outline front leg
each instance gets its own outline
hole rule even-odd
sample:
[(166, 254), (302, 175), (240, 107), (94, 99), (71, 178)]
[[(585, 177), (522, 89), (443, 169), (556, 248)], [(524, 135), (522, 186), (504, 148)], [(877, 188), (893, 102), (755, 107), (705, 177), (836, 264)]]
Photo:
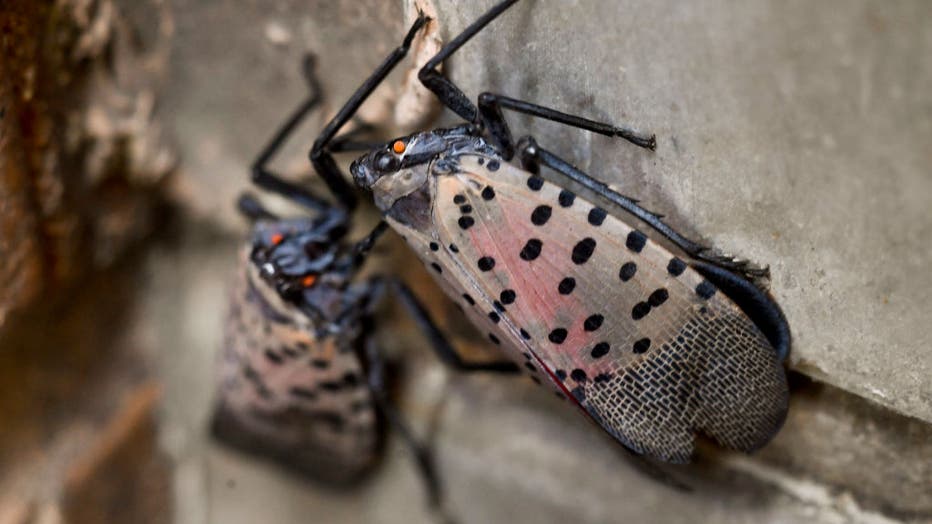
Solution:
[(446, 44), (440, 51), (425, 64), (419, 72), (418, 77), (422, 84), (436, 95), (443, 104), (468, 122), (476, 124), (480, 123), (478, 110), (465, 94), (451, 81), (443, 76), (437, 69), (439, 65), (473, 37), (487, 25), (519, 0), (504, 0), (492, 8), (468, 27), (459, 35)]
[(309, 155), (312, 164), (331, 190), (348, 210), (355, 208), (357, 201), (354, 191), (339, 169), (331, 154), (332, 141), (341, 128), (354, 116), (363, 103), (382, 82), (400, 61), (406, 56), (415, 35), (427, 22), (428, 18), (421, 14), (410, 28), (404, 40), (363, 83), (324, 128), (314, 143)]

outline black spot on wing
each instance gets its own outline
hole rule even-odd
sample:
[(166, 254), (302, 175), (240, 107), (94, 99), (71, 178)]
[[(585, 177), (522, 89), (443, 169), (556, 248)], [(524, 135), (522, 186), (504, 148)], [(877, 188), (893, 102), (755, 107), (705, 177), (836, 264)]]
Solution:
[(639, 320), (646, 316), (651, 310), (651, 306), (646, 302), (638, 302), (632, 309), (632, 320)]
[(611, 377), (612, 376), (606, 373), (600, 373), (594, 377), (593, 381), (597, 383), (603, 383), (608, 381)]
[(532, 238), (527, 241), (519, 254), (521, 259), (527, 261), (533, 261), (540, 255), (542, 248), (542, 242), (540, 239)]
[(565, 295), (572, 293), (576, 286), (576, 280), (572, 277), (566, 277), (561, 280), (558, 286), (558, 290), (560, 294)]
[(566, 329), (562, 328), (555, 328), (549, 333), (548, 338), (552, 343), (557, 344), (562, 344), (567, 337), (568, 333)]
[(609, 353), (610, 347), (608, 343), (603, 341), (596, 344), (592, 349), (590, 353), (593, 358), (599, 358), (603, 357)]
[(667, 266), (667, 270), (670, 275), (674, 276), (678, 276), (682, 274), (686, 268), (686, 264), (681, 260), (675, 257), (671, 258)]
[(532, 224), (539, 226), (545, 225), (551, 216), (552, 212), (552, 208), (547, 205), (538, 205), (533, 211), (531, 215), (531, 220)]
[(660, 288), (651, 293), (648, 299), (648, 304), (652, 307), (657, 307), (661, 305), (668, 299), (669, 295), (668, 291), (664, 288)]
[(301, 387), (296, 386), (289, 389), (289, 395), (306, 400), (314, 400), (317, 396), (314, 391)]
[(635, 354), (642, 354), (646, 352), (650, 347), (652, 341), (648, 338), (642, 338), (635, 342), (632, 349)]
[(601, 208), (597, 207), (593, 207), (590, 211), (588, 215), (587, 219), (590, 224), (594, 226), (600, 226), (603, 222), (607, 214), (605, 210)]
[(481, 271), (485, 272), (489, 271), (494, 268), (495, 264), (494, 258), (486, 256), (479, 258), (477, 263), (478, 267)]
[(595, 250), (597, 243), (593, 238), (587, 237), (580, 241), (574, 246), (571, 257), (572, 260), (575, 264), (580, 265), (587, 262)]
[(563, 189), (560, 193), (558, 197), (558, 201), (561, 207), (571, 207), (575, 200), (575, 194), (569, 190)]
[(584, 331), (591, 332), (597, 330), (602, 325), (604, 320), (604, 316), (600, 314), (594, 314), (587, 317), (584, 321)]
[(705, 280), (696, 286), (696, 293), (700, 298), (705, 299), (709, 299), (715, 294), (716, 288), (708, 281)]
[(636, 263), (632, 262), (627, 262), (621, 266), (619, 273), (619, 277), (623, 282), (627, 282), (635, 275), (637, 271), (637, 267)]
[(359, 376), (352, 372), (348, 372), (343, 375), (343, 383), (348, 387), (356, 387), (360, 384)]
[(631, 250), (637, 253), (640, 253), (646, 243), (647, 239), (645, 235), (641, 232), (637, 230), (632, 230), (628, 235), (626, 239), (626, 247)]

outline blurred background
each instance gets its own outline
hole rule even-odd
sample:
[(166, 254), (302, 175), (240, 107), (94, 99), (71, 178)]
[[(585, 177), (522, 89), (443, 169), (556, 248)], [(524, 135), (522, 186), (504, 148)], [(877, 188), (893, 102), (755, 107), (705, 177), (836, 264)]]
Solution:
[[(608, 139), (513, 115), (514, 127), (657, 211), (686, 233), (771, 266), (773, 291), (793, 327), (791, 415), (773, 443), (751, 457), (702, 446), (694, 465), (667, 468), (693, 491), (675, 490), (639, 472), (609, 438), (526, 379), (461, 376), (442, 368), (407, 321), (388, 312), (380, 342), (397, 361), (397, 402), (420, 434), (430, 435), (446, 487), (450, 514), (459, 522), (932, 522), (932, 331), (928, 301), (932, 293), (932, 4), (926, 1), (726, 2), (523, 0), (456, 55), (445, 71), (471, 96), (489, 90), (657, 133), (658, 149), (653, 155)], [(232, 204), (248, 184), (248, 165), (279, 123), (306, 94), (299, 61), (307, 51), (316, 54), (325, 95), (323, 105), (275, 162), (277, 170), (316, 185), (306, 158), (317, 129), (400, 39), (415, 13), (414, 0), (3, 0), (0, 9), (0, 524), (112, 522), (244, 523), (251, 522), (433, 522), (407, 449), (391, 437), (383, 463), (365, 483), (347, 491), (325, 487), (217, 444), (207, 432), (214, 394), (215, 363), (237, 250), (249, 229)], [(362, 116), (390, 136), (451, 118), (409, 81), (415, 65), (494, 2), (417, 1), (435, 20), (409, 59), (364, 109)], [(371, 269), (402, 275), (427, 302), (458, 346), (481, 352), (482, 344), (391, 233), (377, 250)], [(367, 208), (359, 214), (360, 232), (377, 217)]]

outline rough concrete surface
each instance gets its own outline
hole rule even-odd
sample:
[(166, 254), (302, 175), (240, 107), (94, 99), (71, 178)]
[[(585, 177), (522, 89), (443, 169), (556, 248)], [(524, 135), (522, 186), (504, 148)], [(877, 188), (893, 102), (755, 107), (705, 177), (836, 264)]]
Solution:
[[(883, 522), (930, 518), (928, 426), (932, 419), (932, 328), (928, 323), (932, 276), (926, 269), (932, 259), (932, 65), (931, 4), (923, 1), (649, 2), (525, 0), (459, 52), (446, 71), (472, 97), (487, 89), (599, 119), (629, 124), (658, 134), (657, 153), (642, 152), (627, 144), (513, 114), (516, 135), (535, 133), (540, 143), (668, 217), (668, 221), (693, 236), (771, 266), (773, 293), (785, 310), (794, 334), (791, 368), (834, 387), (825, 395), (803, 386), (784, 433), (757, 459), (708, 452), (699, 466), (675, 470), (698, 488), (692, 495), (673, 492), (636, 473), (602, 437), (574, 415), (520, 383), (447, 377), (418, 352), (410, 359), (404, 408), (420, 427), (436, 416), (437, 443), (454, 513), (465, 522), (649, 521), (654, 522)], [(305, 93), (297, 62), (304, 51), (317, 52), (328, 101), (320, 113), (328, 115), (401, 36), (405, 12), (400, 2), (287, 2), (171, 0), (178, 28), (164, 107), (171, 117), (185, 164), (173, 192), (193, 222), (179, 245), (164, 247), (152, 256), (145, 309), (158, 327), (150, 341), (163, 350), (161, 368), (166, 381), (162, 442), (179, 465), (174, 474), (178, 522), (305, 521), (317, 515), (330, 522), (423, 522), (419, 487), (401, 446), (393, 443), (384, 469), (358, 492), (334, 495), (210, 444), (204, 434), (212, 386), (208, 378), (219, 336), (226, 281), (233, 264), (236, 235), (244, 230), (229, 204), (246, 182), (249, 162), (280, 121)], [(448, 39), (493, 2), (436, 2), (443, 37)], [(314, 117), (274, 165), (286, 173), (307, 173), (306, 151), (321, 120)], [(396, 87), (384, 90), (367, 113), (372, 120), (387, 121)], [(385, 340), (400, 354), (419, 342), (399, 332)], [(419, 269), (405, 272), (427, 294), (433, 289)], [(451, 315), (447, 326), (463, 332)]]

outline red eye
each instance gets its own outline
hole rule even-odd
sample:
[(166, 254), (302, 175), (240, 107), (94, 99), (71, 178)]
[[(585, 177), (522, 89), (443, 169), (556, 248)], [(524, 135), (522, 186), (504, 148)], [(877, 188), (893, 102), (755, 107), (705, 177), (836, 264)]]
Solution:
[(276, 233), (272, 235), (270, 240), (273, 246), (275, 246), (279, 244), (283, 241), (284, 237), (281, 233)]
[(394, 142), (392, 146), (392, 150), (397, 154), (401, 154), (405, 152), (406, 148), (406, 144), (402, 141), (398, 140)]

